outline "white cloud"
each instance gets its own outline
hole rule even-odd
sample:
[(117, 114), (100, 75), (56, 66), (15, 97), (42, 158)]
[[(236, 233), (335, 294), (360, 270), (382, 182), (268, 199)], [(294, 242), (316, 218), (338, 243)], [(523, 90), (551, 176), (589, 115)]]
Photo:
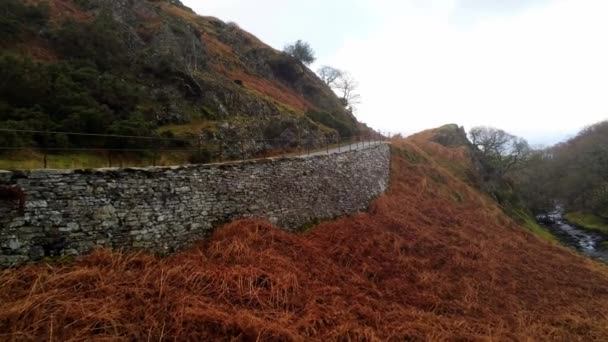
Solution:
[(360, 80), (363, 100), (359, 113), (360, 119), (380, 129), (413, 132), (451, 122), (467, 126), (484, 125), (496, 126), (524, 136), (534, 142), (546, 142), (547, 138), (574, 132), (583, 126), (608, 118), (608, 46), (604, 43), (608, 25), (604, 15), (608, 12), (608, 2), (588, 0), (556, 1), (546, 6), (530, 8), (508, 16), (490, 16), (463, 27), (452, 20), (459, 8), (453, 0), (439, 6), (418, 7), (416, 1), (394, 4), (388, 0), (383, 0), (390, 5), (382, 7), (390, 20), (377, 31), (366, 37), (347, 41), (326, 62), (349, 70)]

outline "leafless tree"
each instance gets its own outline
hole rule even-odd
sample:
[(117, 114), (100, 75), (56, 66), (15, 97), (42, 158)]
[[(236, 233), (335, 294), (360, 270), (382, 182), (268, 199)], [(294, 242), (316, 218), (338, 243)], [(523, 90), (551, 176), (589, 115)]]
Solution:
[(357, 92), (359, 84), (353, 76), (347, 72), (342, 72), (341, 78), (340, 76), (335, 83), (334, 89), (337, 91), (344, 106), (352, 108), (354, 105), (359, 104), (361, 100), (361, 95)]
[(317, 72), (322, 81), (332, 88), (335, 86), (337, 81), (343, 76), (344, 72), (336, 68), (334, 68), (330, 66), (324, 66), (319, 69), (318, 70)]
[(470, 130), (469, 136), (472, 143), (476, 146), (482, 162), (491, 168), (498, 176), (502, 176), (519, 165), (530, 155), (531, 149), (525, 139), (513, 135), (499, 129), (488, 127), (476, 127)]

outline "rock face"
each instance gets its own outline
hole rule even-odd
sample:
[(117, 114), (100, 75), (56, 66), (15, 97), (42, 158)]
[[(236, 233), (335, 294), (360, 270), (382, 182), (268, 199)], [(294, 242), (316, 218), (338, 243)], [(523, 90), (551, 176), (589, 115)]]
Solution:
[[(364, 127), (346, 110), (332, 90), (307, 67), (296, 59), (272, 48), (233, 23), (225, 23), (216, 18), (199, 16), (177, 0), (48, 0), (52, 8), (67, 8), (71, 10), (51, 11), (48, 30), (54, 38), (34, 37), (32, 45), (43, 42), (48, 55), (54, 55), (62, 62), (80, 61), (79, 50), (71, 51), (60, 44), (71, 39), (60, 39), (65, 32), (59, 29), (69, 22), (76, 22), (71, 26), (72, 34), (80, 37), (78, 28), (93, 25), (93, 30), (99, 32), (101, 26), (107, 31), (99, 40), (104, 43), (112, 37), (112, 44), (118, 47), (115, 58), (102, 61), (100, 69), (107, 73), (122, 77), (151, 96), (137, 105), (148, 120), (153, 120), (157, 125), (182, 124), (203, 120), (234, 125), (242, 127), (241, 133), (257, 139), (274, 139), (274, 136), (264, 136), (265, 128), (283, 122), (298, 122), (298, 129), (314, 141), (336, 134), (338, 128), (342, 129), (342, 135), (355, 135)], [(330, 118), (322, 122), (306, 116), (307, 112), (323, 112)], [(82, 41), (87, 40), (86, 30)], [(39, 3), (47, 0), (32, 0)], [(83, 56), (90, 60), (93, 56)]]
[(467, 134), (464, 127), (460, 127), (455, 124), (448, 124), (450, 125), (445, 125), (435, 130), (435, 134), (433, 138), (433, 141), (447, 147), (471, 147), (471, 144), (467, 137)]
[(304, 158), (270, 159), (239, 163), (165, 168), (79, 170), (72, 171), (46, 170), (0, 173), (0, 186), (18, 186), (27, 196), (24, 212), (19, 212), (18, 203), (0, 198), (0, 266), (7, 267), (47, 257), (84, 254), (96, 247), (105, 247), (125, 249), (143, 249), (164, 253), (173, 251), (206, 236), (218, 225), (240, 218), (263, 218), (287, 230), (296, 230), (307, 223), (364, 210), (372, 199), (385, 191), (389, 183), (390, 145), (380, 144), (363, 150)]

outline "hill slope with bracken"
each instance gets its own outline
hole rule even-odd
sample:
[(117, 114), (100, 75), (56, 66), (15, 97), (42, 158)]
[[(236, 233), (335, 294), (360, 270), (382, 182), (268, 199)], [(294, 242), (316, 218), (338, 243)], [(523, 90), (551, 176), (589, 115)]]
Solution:
[(61, 265), (36, 265), (5, 271), (0, 276), (0, 337), (6, 340), (117, 338), (127, 340), (334, 340), (368, 341), (477, 340), (540, 340), (587, 341), (608, 339), (608, 269), (534, 236), (508, 218), (489, 197), (479, 192), (441, 165), (451, 161), (463, 170), (467, 162), (461, 147), (445, 147), (419, 135), (413, 139), (393, 141), (392, 177), (390, 190), (374, 202), (366, 213), (321, 224), (303, 234), (291, 235), (260, 221), (239, 221), (219, 229), (211, 239), (176, 255), (163, 259), (141, 254), (132, 255), (100, 250), (91, 256)]
[[(300, 61), (270, 47), (233, 23), (225, 23), (214, 17), (199, 16), (176, 0), (5, 0), (0, 15), (0, 124), (8, 128), (131, 135), (155, 135), (193, 137), (203, 133), (205, 140), (215, 147), (214, 140), (235, 138), (301, 140), (313, 144), (321, 139), (355, 135), (367, 128), (356, 120), (344, 107), (333, 91)], [(66, 136), (2, 135), (2, 146), (80, 147), (105, 143)], [(254, 146), (250, 150), (254, 154), (264, 147)], [(285, 142), (268, 142), (277, 145)]]

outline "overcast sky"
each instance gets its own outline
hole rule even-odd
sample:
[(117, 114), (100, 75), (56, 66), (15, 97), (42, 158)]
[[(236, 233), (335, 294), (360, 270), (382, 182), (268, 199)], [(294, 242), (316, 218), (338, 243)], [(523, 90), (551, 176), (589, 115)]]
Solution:
[(325, 64), (349, 71), (359, 82), (363, 101), (359, 107), (357, 117), (376, 129), (411, 133), (449, 123), (457, 123), (468, 128), (480, 125), (495, 126), (524, 137), (534, 144), (553, 143), (572, 135), (585, 126), (608, 118), (608, 0), (307, 0), (182, 0), (201, 15), (212, 15), (226, 21), (235, 21), (243, 28), (277, 49), (282, 49), (285, 44), (300, 39), (308, 41), (316, 51), (318, 60), (312, 69)]

